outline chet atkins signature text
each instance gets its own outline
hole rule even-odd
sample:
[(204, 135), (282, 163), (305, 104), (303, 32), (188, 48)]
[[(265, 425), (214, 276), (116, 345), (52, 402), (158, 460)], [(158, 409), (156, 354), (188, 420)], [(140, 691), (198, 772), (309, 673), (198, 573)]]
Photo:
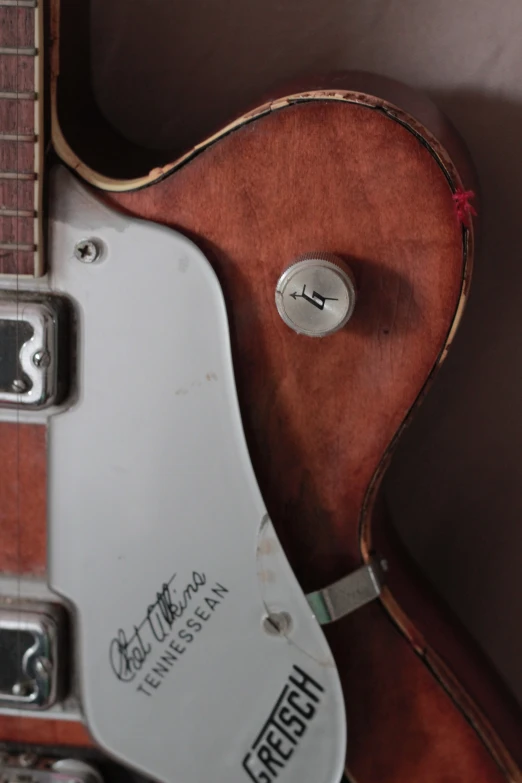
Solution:
[(176, 573), (163, 585), (153, 604), (149, 605), (145, 616), (139, 625), (134, 626), (130, 635), (120, 628), (110, 644), (109, 657), (112, 670), (117, 679), (127, 683), (134, 682), (138, 692), (150, 697), (159, 688), (171, 669), (187, 650), (204, 628), (229, 591), (226, 587), (217, 582), (210, 586), (204, 573), (194, 571), (188, 583), (182, 586), (178, 586)]

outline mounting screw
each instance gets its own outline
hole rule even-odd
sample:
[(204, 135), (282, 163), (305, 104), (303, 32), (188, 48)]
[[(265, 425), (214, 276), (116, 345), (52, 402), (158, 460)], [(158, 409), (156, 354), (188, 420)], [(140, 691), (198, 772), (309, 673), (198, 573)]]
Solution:
[(41, 656), (36, 659), (34, 666), (35, 672), (41, 679), (49, 678), (52, 673), (53, 667), (51, 662), (47, 657)]
[(19, 378), (12, 381), (11, 387), (14, 392), (20, 394), (26, 392), (29, 388), (26, 382), (23, 379)]
[(41, 368), (45, 368), (49, 367), (51, 361), (51, 357), (48, 351), (43, 349), (36, 351), (32, 358), (33, 363), (36, 367)]
[(23, 697), (28, 696), (32, 693), (34, 689), (32, 683), (28, 681), (21, 682), (15, 683), (12, 687), (12, 695), (19, 696)]
[(92, 263), (99, 259), (101, 251), (101, 246), (98, 240), (92, 239), (84, 239), (75, 244), (74, 253), (75, 258), (85, 263)]
[(272, 613), (266, 616), (263, 620), (263, 627), (266, 632), (271, 635), (286, 635), (290, 630), (292, 623), (291, 616), (286, 612), (280, 612), (276, 613)]

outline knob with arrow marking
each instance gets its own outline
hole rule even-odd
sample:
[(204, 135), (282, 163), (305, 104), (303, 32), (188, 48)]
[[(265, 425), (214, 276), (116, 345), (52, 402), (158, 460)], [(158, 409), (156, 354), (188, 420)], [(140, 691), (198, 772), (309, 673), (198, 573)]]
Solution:
[(352, 272), (342, 260), (331, 254), (310, 254), (299, 259), (284, 271), (277, 284), (275, 298), (278, 311), (285, 323), (297, 333), (315, 337), (323, 337), (333, 333), (345, 326), (353, 312), (356, 299), (356, 290)]

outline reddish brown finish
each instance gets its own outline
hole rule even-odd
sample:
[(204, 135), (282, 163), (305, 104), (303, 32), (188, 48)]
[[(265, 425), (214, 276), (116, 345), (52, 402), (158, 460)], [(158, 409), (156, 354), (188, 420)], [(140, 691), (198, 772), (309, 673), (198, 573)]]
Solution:
[[(458, 620), (442, 602), (422, 576), (384, 513), (373, 514), (372, 530), (375, 549), (386, 558), (389, 568), (384, 603), (392, 611), (415, 649), (433, 671), (445, 682), (445, 686), (457, 701), (464, 704), (467, 716), (472, 724), (478, 720), (489, 747), (499, 763), (503, 764), (503, 753), (494, 727), (501, 729), (501, 736), (508, 747), (512, 748), (515, 759), (521, 763), (521, 743), (520, 708), (475, 642), (469, 636)], [(477, 704), (482, 710), (483, 716), (477, 715)]]
[(0, 444), (1, 462), (0, 485), (0, 572), (12, 574), (27, 574), (41, 576), (45, 573), (46, 563), (46, 524), (45, 509), (46, 487), (46, 427), (38, 425), (21, 425), (2, 423), (0, 427)]
[(34, 150), (32, 142), (28, 142), (6, 141), (0, 140), (0, 171), (8, 171), (22, 173), (34, 173)]
[(81, 747), (94, 745), (85, 727), (81, 724), (70, 721), (56, 720), (45, 720), (40, 718), (22, 717), (24, 718), (0, 716), (0, 736), (2, 742), (26, 743), (34, 745), (67, 746)]
[[(0, 7), (0, 46), (13, 48), (34, 46), (35, 40), (34, 30), (35, 10), (30, 8)], [(0, 55), (0, 91), (15, 92), (35, 92), (35, 59), (26, 55)], [(33, 136), (35, 132), (34, 101), (0, 98), (0, 134), (28, 135)], [(15, 172), (33, 174), (35, 170), (35, 155), (33, 142), (16, 141), (0, 139), (0, 172)], [(34, 210), (34, 182), (7, 181), (0, 178), (0, 208)], [(0, 243), (12, 243), (34, 246), (34, 226), (31, 218), (0, 218)], [(31, 274), (34, 266), (33, 252), (4, 249), (0, 251), (0, 273), (17, 274)]]
[[(236, 376), (250, 451), (263, 495), (302, 584), (307, 590), (342, 576), (359, 562), (358, 522), (365, 491), (387, 447), (408, 412), (443, 346), (461, 290), (463, 270), (461, 228), (455, 216), (450, 188), (437, 163), (408, 130), (372, 109), (352, 104), (317, 102), (284, 109), (228, 136), (171, 177), (147, 190), (108, 197), (129, 211), (177, 227), (195, 239), (208, 254), (218, 274), (229, 308)], [(336, 252), (351, 264), (359, 290), (358, 304), (349, 328), (323, 341), (296, 335), (282, 323), (274, 304), (275, 285), (282, 270), (304, 251)]]
[[(382, 457), (416, 399), (444, 345), (463, 286), (462, 232), (454, 213), (450, 187), (439, 164), (408, 130), (375, 110), (349, 104), (317, 102), (287, 108), (231, 134), (180, 171), (147, 191), (110, 197), (114, 203), (132, 213), (171, 225), (193, 237), (216, 267), (227, 301), (238, 388), (249, 446), (261, 489), (284, 545), (306, 590), (342, 576), (360, 562), (359, 524), (367, 490)], [(418, 779), (436, 783), (478, 779), (490, 783), (506, 779), (461, 712), (378, 603), (328, 630), (343, 678), (350, 726), (349, 767), (358, 783), (387, 783)], [(353, 322), (347, 330), (323, 342), (295, 336), (279, 321), (272, 296), (278, 275), (298, 254), (314, 249), (340, 253), (353, 267), (361, 293)], [(512, 765), (510, 780), (521, 779)]]
[(14, 181), (0, 179), (0, 209), (7, 209), (32, 210), (34, 207), (34, 181), (22, 181), (18, 182)]
[(0, 9), (0, 47), (27, 47), (34, 46), (34, 13), (33, 9), (27, 8), (4, 7)]
[[(33, 99), (15, 99), (7, 98), (2, 100), (0, 107), (0, 114), (3, 133), (12, 133), (29, 134), (34, 133), (34, 110), (35, 108)], [(31, 171), (33, 170), (31, 158)]]
[(367, 607), (328, 630), (328, 637), (338, 663), (345, 692), (348, 728), (348, 767), (357, 783), (394, 783), (422, 781), (428, 783), (492, 783), (506, 779), (478, 739), (476, 734), (455, 705), (415, 654), (407, 642), (394, 627), (379, 604)]
[[(250, 452), (265, 501), (302, 585), (308, 590), (340, 577), (360, 562), (359, 523), (367, 490), (382, 458), (442, 351), (465, 282), (461, 226), (456, 221), (450, 188), (438, 163), (410, 132), (390, 118), (362, 106), (327, 102), (288, 107), (228, 136), (172, 176), (148, 190), (107, 197), (126, 211), (173, 226), (188, 234), (203, 248), (218, 273), (228, 306), (238, 391)], [(352, 728), (349, 765), (358, 783), (418, 779), (433, 781), (500, 780), (504, 777), (458, 708), (382, 610), (376, 606), (328, 631), (343, 675)], [(301, 253), (313, 250), (336, 252), (351, 264), (359, 285), (359, 302), (349, 329), (321, 342), (295, 335), (281, 323), (274, 306), (274, 285), (282, 269)], [(501, 744), (491, 743), (487, 725), (479, 714), (478, 724), (505, 774), (514, 780), (521, 778)], [(461, 710), (466, 699), (456, 688)]]
[[(29, 92), (35, 90), (34, 77), (34, 57), (27, 55), (21, 55), (17, 56), (0, 54), (0, 90), (5, 91), (10, 91)], [(6, 9), (0, 9), (1, 12)]]

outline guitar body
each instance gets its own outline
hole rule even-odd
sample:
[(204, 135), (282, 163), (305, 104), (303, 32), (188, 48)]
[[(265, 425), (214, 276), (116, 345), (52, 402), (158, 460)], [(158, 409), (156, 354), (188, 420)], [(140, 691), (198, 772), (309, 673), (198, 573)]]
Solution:
[[(112, 133), (100, 122), (90, 158), (84, 128), (75, 127), (71, 80), (59, 75), (55, 47), (53, 94), (53, 141), (59, 157), (97, 192), (97, 199), (124, 215), (162, 224), (189, 238), (205, 255), (217, 275), (226, 305), (237, 394), (249, 454), (264, 502), (286, 556), (305, 594), (321, 589), (375, 559), (386, 564), (385, 586), (377, 599), (324, 629), (342, 681), (348, 729), (347, 776), (357, 783), (392, 783), (419, 779), (430, 783), (522, 781), (521, 724), (519, 712), (475, 649), (416, 573), (388, 518), (380, 484), (396, 442), (447, 353), (466, 301), (473, 257), (474, 228), (470, 209), (458, 210), (454, 196), (475, 188), (470, 162), (459, 138), (428, 101), (388, 80), (356, 73), (282, 91), (166, 166), (136, 155), (128, 159), (128, 177), (114, 173), (126, 169)], [(5, 574), (44, 579), (47, 567), (45, 506), (47, 463), (45, 424), (1, 423), (2, 455), (0, 567)], [(290, 264), (306, 253), (334, 254), (351, 268), (357, 288), (357, 304), (348, 326), (320, 340), (293, 332), (280, 318), (274, 300), (278, 278)], [(89, 733), (78, 721), (14, 716), (0, 715), (0, 740), (10, 743), (90, 747)], [(147, 289), (145, 268), (143, 297), (155, 295)], [(171, 291), (172, 308), (176, 308), (176, 290)], [(105, 164), (99, 149), (109, 150)]]

